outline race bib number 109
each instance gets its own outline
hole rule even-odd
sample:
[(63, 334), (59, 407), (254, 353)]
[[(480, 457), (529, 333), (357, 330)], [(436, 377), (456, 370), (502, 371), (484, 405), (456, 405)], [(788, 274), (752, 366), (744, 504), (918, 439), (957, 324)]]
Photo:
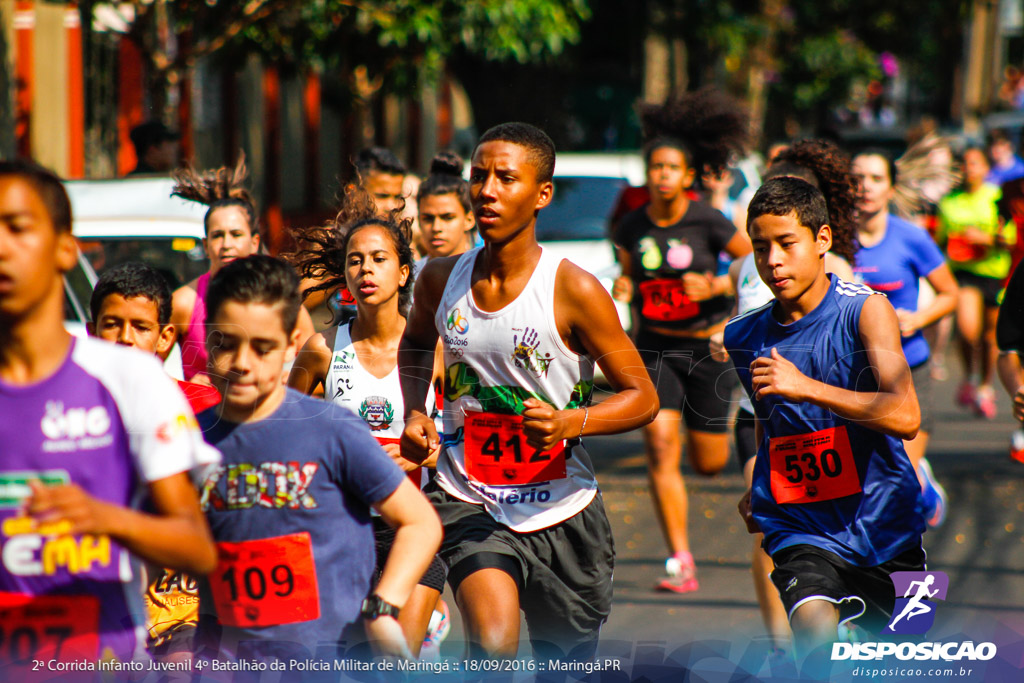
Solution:
[(301, 622), (319, 618), (320, 611), (316, 572), (309, 533), (304, 532), (285, 536), (238, 542), (222, 542), (217, 544), (219, 559), (217, 569), (208, 577), (219, 620), (223, 625), (239, 627), (258, 627)]
[(778, 504), (801, 504), (829, 500), (859, 493), (862, 489), (845, 425), (805, 434), (771, 438), (769, 444), (770, 468), (770, 486), (774, 498)]

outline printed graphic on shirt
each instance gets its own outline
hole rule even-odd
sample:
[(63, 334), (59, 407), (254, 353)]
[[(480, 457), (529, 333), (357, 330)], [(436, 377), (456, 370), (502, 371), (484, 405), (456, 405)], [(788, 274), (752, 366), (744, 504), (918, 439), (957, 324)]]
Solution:
[(512, 357), (515, 367), (525, 368), (537, 377), (546, 377), (551, 363), (554, 358), (551, 353), (544, 353), (538, 349), (540, 344), (538, 332), (533, 328), (527, 327), (525, 328), (512, 328), (513, 336), (513, 346)]
[(382, 396), (370, 396), (363, 400), (359, 408), (359, 415), (370, 428), (374, 432), (387, 430), (391, 425), (394, 419), (395, 414), (394, 409), (390, 401), (386, 398)]
[(241, 463), (211, 467), (207, 474), (201, 491), (200, 502), (202, 511), (215, 510), (245, 510), (255, 508), (280, 509), (313, 509), (318, 507), (318, 503), (308, 491), (319, 468), (319, 464), (315, 462), (300, 463), (296, 461), (254, 463)]
[(113, 441), (113, 436), (110, 432), (111, 422), (107, 409), (103, 406), (85, 407), (72, 406), (65, 408), (63, 401), (47, 401), (46, 411), (40, 422), (40, 429), (46, 440), (42, 445), (43, 452), (69, 452), (79, 450), (92, 450), (109, 446)]

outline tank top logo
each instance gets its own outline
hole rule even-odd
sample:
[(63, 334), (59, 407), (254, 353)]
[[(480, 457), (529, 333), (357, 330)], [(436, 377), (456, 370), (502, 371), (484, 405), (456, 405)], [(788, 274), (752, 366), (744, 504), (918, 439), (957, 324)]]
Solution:
[(544, 354), (538, 350), (540, 342), (538, 333), (535, 329), (527, 327), (525, 328), (514, 328), (512, 358), (515, 366), (526, 369), (538, 378), (546, 377), (551, 363), (554, 357), (551, 353)]
[(337, 351), (334, 358), (334, 370), (351, 370), (354, 366), (355, 356), (354, 352), (347, 350)]
[(366, 397), (360, 406), (359, 411), (360, 416), (372, 431), (381, 431), (385, 430), (390, 426), (394, 419), (394, 410), (391, 404), (385, 397), (377, 396)]
[(467, 318), (463, 316), (459, 308), (454, 308), (449, 314), (446, 321), (446, 328), (450, 331), (454, 331), (460, 335), (464, 335), (468, 332), (469, 322)]

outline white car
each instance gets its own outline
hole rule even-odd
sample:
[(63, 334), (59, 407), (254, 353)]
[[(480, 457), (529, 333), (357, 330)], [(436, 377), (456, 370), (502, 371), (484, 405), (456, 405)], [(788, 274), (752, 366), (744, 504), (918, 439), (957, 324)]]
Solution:
[[(67, 181), (65, 185), (72, 205), (72, 231), (85, 258), (80, 267), (84, 274), (66, 278), (68, 329), (76, 333), (84, 333), (84, 324), (88, 319), (89, 299), (98, 274), (113, 266), (130, 261), (142, 261), (163, 273), (174, 289), (208, 271), (209, 264), (202, 246), (205, 235), (204, 219), (207, 206), (171, 195), (174, 182), (169, 176), (108, 180)], [(165, 369), (176, 378), (182, 378), (180, 351), (176, 345), (165, 363)]]
[[(539, 213), (537, 224), (537, 239), (548, 249), (595, 275), (609, 292), (620, 271), (608, 232), (610, 215), (622, 190), (629, 186), (639, 186), (645, 184), (645, 168), (642, 156), (638, 153), (568, 153), (557, 155), (554, 178), (555, 191), (551, 204)], [(615, 302), (623, 326), (628, 328), (630, 321), (628, 305)]]

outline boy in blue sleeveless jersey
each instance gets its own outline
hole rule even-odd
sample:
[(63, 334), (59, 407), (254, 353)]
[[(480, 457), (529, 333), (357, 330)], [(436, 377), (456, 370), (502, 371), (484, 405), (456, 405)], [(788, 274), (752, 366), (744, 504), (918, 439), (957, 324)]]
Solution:
[(897, 315), (887, 299), (864, 286), (846, 282), (824, 271), (824, 256), (833, 243), (825, 202), (819, 190), (802, 180), (783, 176), (766, 182), (751, 201), (747, 221), (759, 274), (775, 295), (775, 301), (736, 318), (726, 326), (725, 343), (755, 409), (759, 445), (751, 488), (739, 504), (749, 530), (764, 532), (764, 547), (777, 565), (772, 577), (787, 610), (800, 656), (836, 639), (838, 625), (862, 616), (858, 624), (876, 632), (888, 624), (895, 600), (890, 573), (924, 569), (925, 556), (920, 540), (924, 529), (920, 486), (900, 439), (912, 439), (919, 427), (920, 413), (907, 362), (902, 352)]
[[(218, 567), (200, 586), (200, 610), (197, 643), (210, 654), (292, 658), (307, 653), (316, 655), (322, 642), (333, 657), (338, 644), (358, 638), (360, 617), (367, 637), (383, 652), (411, 657), (396, 617), (438, 549), (442, 527), (426, 499), (375, 441), (366, 425), (349, 411), (285, 388), (283, 366), (295, 357), (301, 336), (296, 324), (301, 305), (298, 279), (291, 267), (271, 257), (256, 255), (227, 264), (211, 281), (207, 297), (209, 374), (222, 397), (220, 404), (197, 416), (207, 441), (221, 448), (224, 463), (208, 473), (199, 498), (218, 548)], [(370, 593), (376, 556), (369, 509), (373, 507), (396, 531), (394, 543), (374, 592)]]

